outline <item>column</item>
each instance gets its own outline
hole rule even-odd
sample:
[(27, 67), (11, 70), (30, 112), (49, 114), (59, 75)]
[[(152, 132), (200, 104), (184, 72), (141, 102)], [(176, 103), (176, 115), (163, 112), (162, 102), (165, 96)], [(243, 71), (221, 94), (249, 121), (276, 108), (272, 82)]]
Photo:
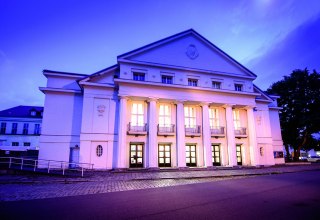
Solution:
[(226, 112), (226, 118), (227, 142), (228, 154), (229, 166), (236, 166), (237, 164), (236, 151), (236, 147), (234, 129), (234, 125), (233, 116), (232, 105), (227, 105), (225, 106)]
[(251, 165), (255, 166), (258, 165), (259, 165), (259, 150), (257, 144), (256, 132), (255, 125), (254, 115), (253, 111), (253, 107), (249, 106), (251, 107), (246, 107), (247, 113), (248, 131), (249, 144), (250, 154)]
[(149, 167), (152, 168), (158, 167), (158, 165), (157, 160), (158, 162), (157, 153), (157, 129), (156, 110), (156, 100), (158, 99), (151, 98), (147, 101), (149, 102), (149, 107), (148, 130), (148, 143), (149, 157), (148, 162), (149, 160)]
[(116, 168), (126, 168), (126, 161), (129, 160), (126, 156), (127, 148), (126, 138), (127, 126), (126, 114), (127, 112), (127, 97), (125, 96), (120, 96), (120, 109), (119, 114), (118, 141), (118, 158), (116, 158), (118, 161), (117, 165), (118, 167)]
[(186, 156), (185, 137), (185, 130), (184, 113), (184, 109), (183, 102), (181, 101), (179, 102), (177, 102), (177, 122), (176, 126), (177, 130), (177, 151), (178, 167), (186, 167)]
[(202, 133), (203, 139), (204, 157), (204, 163), (206, 167), (212, 167), (212, 159), (211, 140), (210, 119), (209, 118), (209, 110), (208, 103), (202, 103), (202, 119), (203, 121), (202, 126), (203, 128)]

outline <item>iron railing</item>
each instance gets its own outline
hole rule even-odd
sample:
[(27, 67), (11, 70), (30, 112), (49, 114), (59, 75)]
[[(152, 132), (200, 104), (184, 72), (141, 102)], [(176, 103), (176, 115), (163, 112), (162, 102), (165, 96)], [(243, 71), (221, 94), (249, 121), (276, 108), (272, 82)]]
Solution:
[(220, 126), (212, 126), (214, 127), (210, 127), (211, 134), (215, 134), (220, 135), (226, 134), (225, 133), (224, 127)]
[(128, 126), (128, 132), (146, 132), (147, 130), (147, 124), (141, 125), (132, 125), (131, 121)]
[(19, 157), (0, 157), (0, 165), (7, 168), (12, 169), (16, 169), (37, 172), (44, 172), (49, 173), (53, 171), (61, 173), (63, 175), (65, 175), (66, 171), (69, 170), (80, 171), (81, 173), (82, 178), (85, 170), (92, 170), (94, 165), (95, 164), (85, 163), (78, 163), (62, 161), (48, 160), (38, 159), (34, 159)]
[(199, 125), (197, 125), (193, 127), (186, 127), (185, 125), (185, 132), (187, 133), (196, 134), (200, 134), (201, 132), (201, 126)]
[(246, 128), (242, 127), (238, 127), (237, 129), (236, 127), (234, 131), (235, 135), (247, 135)]
[(163, 125), (164, 124), (160, 124), (162, 125), (158, 124), (158, 133), (174, 133), (175, 131), (175, 125), (171, 124)]

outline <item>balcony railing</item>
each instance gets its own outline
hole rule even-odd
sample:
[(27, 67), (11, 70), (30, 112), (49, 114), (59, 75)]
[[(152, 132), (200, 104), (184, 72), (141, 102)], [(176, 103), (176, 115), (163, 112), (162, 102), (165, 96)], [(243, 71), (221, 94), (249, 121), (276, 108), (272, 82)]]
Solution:
[(247, 135), (246, 128), (242, 127), (238, 127), (240, 128), (235, 128), (234, 132), (235, 134), (235, 136), (242, 137), (248, 136)]
[(201, 136), (201, 126), (199, 125), (192, 127), (185, 127), (185, 135), (188, 136), (192, 136), (190, 137), (197, 136)]
[(225, 135), (225, 130), (224, 130), (225, 128), (221, 126), (213, 126), (215, 127), (210, 127), (211, 135), (212, 136), (216, 136), (216, 137), (220, 136), (220, 137)]
[(167, 125), (162, 125), (158, 124), (158, 135), (167, 136), (173, 136), (175, 132), (175, 125), (171, 124)]
[(128, 134), (137, 135), (146, 135), (147, 133), (147, 124), (141, 125), (132, 125), (131, 121), (128, 125)]

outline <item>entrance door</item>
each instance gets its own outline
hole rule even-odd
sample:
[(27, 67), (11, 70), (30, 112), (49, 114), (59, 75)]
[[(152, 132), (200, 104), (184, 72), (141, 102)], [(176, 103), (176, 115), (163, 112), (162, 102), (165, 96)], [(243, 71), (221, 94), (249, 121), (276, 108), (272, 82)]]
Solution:
[(237, 165), (242, 165), (242, 156), (241, 145), (236, 145), (236, 151), (237, 161)]
[(220, 145), (212, 145), (212, 165), (215, 166), (219, 166), (221, 165), (220, 156)]
[(186, 145), (186, 166), (193, 167), (195, 167), (197, 165), (196, 156), (196, 145)]
[(70, 150), (70, 155), (69, 162), (70, 162), (69, 166), (70, 168), (74, 168), (80, 165), (78, 165), (79, 161), (79, 149), (81, 148), (77, 147), (71, 147)]
[(168, 144), (159, 144), (158, 149), (158, 163), (159, 167), (171, 167), (171, 146)]
[(130, 168), (143, 168), (143, 144), (130, 144)]

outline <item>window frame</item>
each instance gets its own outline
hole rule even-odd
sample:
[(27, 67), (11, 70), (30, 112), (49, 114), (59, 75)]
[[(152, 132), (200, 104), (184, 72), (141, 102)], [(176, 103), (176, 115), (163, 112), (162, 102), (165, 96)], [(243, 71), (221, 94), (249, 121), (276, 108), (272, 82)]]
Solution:
[(233, 109), (233, 115), (234, 129), (236, 130), (241, 128), (241, 123), (240, 114), (240, 110), (236, 109)]
[(41, 133), (41, 125), (39, 124), (35, 124), (34, 127), (34, 135), (40, 135)]
[(141, 71), (133, 71), (132, 74), (132, 79), (135, 81), (146, 81), (146, 73)]
[(234, 86), (235, 91), (243, 91), (243, 84), (239, 83), (235, 83)]
[(188, 78), (188, 86), (198, 87), (199, 81), (198, 79), (194, 78)]
[(10, 146), (19, 146), (19, 142), (12, 142), (12, 145)]
[[(162, 127), (171, 127), (172, 120), (171, 119), (171, 105), (169, 104), (164, 103), (160, 103), (159, 108), (159, 126)], [(163, 105), (163, 111), (162, 113), (161, 108)], [(164, 121), (163, 122), (163, 123), (160, 122)], [(167, 106), (167, 111), (166, 109)]]
[(23, 130), (22, 134), (24, 135), (28, 135), (29, 125), (29, 123), (24, 123), (23, 126)]
[[(131, 106), (131, 110), (130, 119), (131, 126), (143, 126), (145, 125), (144, 114), (145, 110), (144, 109), (144, 103), (142, 102), (133, 102)], [(134, 112), (134, 105), (137, 105), (137, 112)], [(141, 105), (141, 107), (139, 110), (139, 106)]]
[(0, 133), (1, 134), (6, 134), (6, 130), (7, 124), (6, 122), (1, 122)]
[(103, 154), (103, 149), (102, 145), (98, 144), (100, 145), (97, 145), (96, 150), (96, 155), (97, 157), (101, 157)]
[[(164, 74), (162, 75), (161, 76), (161, 82), (164, 84), (173, 84), (173, 76)], [(171, 81), (169, 81), (170, 78)]]
[(11, 135), (12, 134), (14, 135), (17, 134), (18, 127), (18, 123), (12, 123)]
[(184, 106), (184, 113), (185, 127), (188, 128), (196, 128), (197, 126), (197, 114), (196, 107), (194, 106)]
[(222, 83), (219, 81), (214, 81), (213, 79), (212, 84), (212, 88), (215, 89), (221, 89), (221, 87)]
[(220, 126), (219, 115), (219, 109), (217, 108), (209, 108), (209, 118), (210, 128), (218, 128)]

